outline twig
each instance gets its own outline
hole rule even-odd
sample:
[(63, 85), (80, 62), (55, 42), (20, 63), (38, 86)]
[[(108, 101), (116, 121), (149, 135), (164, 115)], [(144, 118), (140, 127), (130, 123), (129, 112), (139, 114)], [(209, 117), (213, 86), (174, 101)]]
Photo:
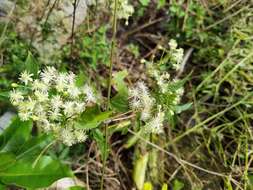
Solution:
[(142, 25), (141, 26), (134, 29), (124, 34), (124, 38), (126, 38), (126, 37), (135, 33), (141, 30), (154, 24), (163, 20), (165, 18), (163, 17), (156, 19), (152, 21), (146, 23)]
[(74, 0), (73, 5), (73, 17), (72, 21), (71, 36), (71, 57), (73, 55), (73, 51), (74, 39), (74, 34), (75, 26), (76, 12), (77, 4), (77, 0)]
[(178, 79), (182, 74), (185, 68), (185, 66), (189, 59), (194, 49), (195, 48), (192, 48), (188, 49), (184, 57), (179, 70), (176, 77)]
[[(114, 57), (114, 53), (116, 37), (117, 23), (117, 17), (116, 12), (117, 14), (117, 8), (118, 0), (114, 0), (113, 20), (113, 33), (111, 45), (110, 58), (109, 76), (108, 85), (107, 103), (106, 111), (110, 110), (110, 104), (111, 90), (112, 74)], [(105, 172), (106, 164), (106, 157), (104, 156), (102, 156), (103, 160), (102, 160), (103, 162), (102, 175), (101, 179), (100, 190), (103, 190)], [(108, 122), (105, 126), (105, 142), (104, 155), (106, 155), (108, 147), (107, 148), (108, 138)]]

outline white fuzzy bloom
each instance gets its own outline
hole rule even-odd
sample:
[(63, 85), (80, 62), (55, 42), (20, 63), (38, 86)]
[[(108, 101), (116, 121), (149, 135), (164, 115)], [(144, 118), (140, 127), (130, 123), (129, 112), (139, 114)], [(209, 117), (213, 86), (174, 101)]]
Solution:
[(171, 39), (168, 44), (169, 44), (170, 48), (172, 49), (176, 49), (178, 45), (176, 41), (177, 40)]
[(68, 86), (67, 92), (69, 93), (70, 97), (75, 98), (77, 98), (81, 93), (80, 89), (77, 87), (73, 85), (69, 85), (71, 86)]
[(76, 76), (75, 75), (73, 72), (70, 72), (70, 73), (66, 75), (66, 82), (70, 85), (74, 85)]
[(33, 74), (31, 74), (27, 71), (25, 71), (21, 73), (20, 78), (19, 78), (21, 82), (22, 82), (26, 85), (30, 82), (34, 81), (33, 80), (32, 78)]
[(170, 54), (173, 68), (177, 71), (179, 70), (181, 66), (181, 62), (183, 61), (184, 51), (182, 48), (177, 48), (177, 43), (176, 41), (172, 39), (172, 41), (171, 39), (169, 43), (170, 49)]
[(56, 85), (55, 87), (58, 92), (63, 92), (67, 85), (67, 80), (66, 75), (67, 77), (66, 73), (60, 73), (58, 77), (56, 79)]
[(136, 87), (131, 89), (129, 93), (130, 95), (131, 100), (130, 101), (130, 106), (132, 109), (140, 111), (141, 115), (141, 120), (143, 121), (147, 121), (151, 116), (151, 112), (152, 108), (154, 105), (155, 100), (150, 96), (148, 87), (146, 85), (144, 82), (141, 81), (137, 83)]
[(36, 98), (38, 101), (39, 102), (44, 102), (48, 100), (48, 93), (43, 91), (35, 91), (34, 94)]
[(32, 114), (32, 112), (31, 112), (25, 111), (27, 112), (19, 112), (18, 115), (21, 120), (22, 121), (26, 121), (30, 119)]
[[(124, 24), (128, 25), (128, 20), (130, 16), (134, 13), (134, 7), (128, 3), (128, 0), (119, 0), (117, 3), (117, 12), (116, 10), (117, 15), (116, 15), (118, 19), (125, 19), (126, 21), (126, 23)], [(114, 0), (111, 5), (111, 9), (113, 13), (115, 5), (115, 4)]]
[(142, 108), (142, 104), (140, 100), (136, 98), (133, 98), (130, 103), (130, 107), (134, 110), (138, 110)]
[(45, 83), (40, 81), (40, 80), (37, 79), (33, 81), (32, 86), (32, 90), (36, 91), (36, 90), (44, 92), (47, 92), (48, 88), (48, 87)]
[(69, 102), (65, 102), (64, 106), (63, 104), (64, 114), (68, 117), (70, 117), (74, 115), (75, 113), (75, 103), (72, 101), (67, 101)]
[(10, 92), (10, 100), (13, 105), (18, 105), (24, 98), (21, 92), (19, 91), (14, 90)]
[(86, 141), (87, 137), (86, 132), (83, 130), (76, 130), (75, 129), (74, 134), (76, 141), (80, 143)]
[(131, 88), (129, 91), (129, 93), (130, 97), (137, 98), (141, 95), (140, 94), (138, 88)]
[(137, 84), (137, 88), (139, 89), (139, 93), (140, 92), (144, 95), (149, 95), (148, 88), (146, 85), (143, 81), (139, 81)]
[(146, 124), (145, 129), (147, 132), (152, 133), (158, 134), (163, 132), (163, 128), (162, 130), (164, 120), (164, 116), (165, 116), (164, 112), (159, 111), (157, 115), (157, 116), (152, 119)]
[(40, 127), (47, 133), (49, 133), (51, 131), (52, 125), (47, 119), (46, 119), (39, 121)]
[(184, 51), (181, 47), (180, 49), (177, 49), (173, 55), (175, 60), (177, 63), (178, 64), (180, 64), (181, 63), (183, 59)]
[(83, 102), (76, 102), (75, 105), (75, 112), (79, 114), (85, 111), (85, 103)]
[(37, 102), (33, 100), (29, 97), (27, 101), (24, 101), (19, 104), (19, 107), (18, 107), (21, 112), (32, 112), (34, 110), (36, 103)]
[(56, 77), (57, 79), (57, 74), (58, 74), (57, 70), (53, 67), (46, 67), (46, 68), (40, 75), (42, 81), (46, 84), (52, 84), (54, 81)]
[(177, 88), (176, 93), (180, 96), (182, 96), (184, 93), (184, 88), (182, 87), (178, 89)]
[(148, 121), (149, 120), (151, 116), (151, 112), (150, 109), (143, 109), (141, 113), (141, 118), (139, 118), (143, 121)]
[(62, 107), (63, 106), (63, 102), (60, 96), (61, 95), (56, 95), (54, 96), (53, 96), (51, 100), (51, 104), (53, 109), (58, 109)]
[(51, 120), (59, 120), (62, 115), (63, 114), (61, 114), (59, 109), (54, 109), (53, 111), (49, 111), (49, 116)]
[(163, 74), (158, 76), (157, 78), (156, 76), (157, 83), (162, 92), (162, 93), (166, 93), (168, 91), (168, 87), (170, 80), (170, 75), (167, 73), (163, 73)]
[(60, 133), (60, 138), (62, 139), (63, 143), (67, 145), (68, 146), (73, 146), (71, 145), (75, 144), (75, 137), (72, 130), (65, 128), (61, 130)]
[(46, 119), (46, 112), (45, 108), (46, 110), (46, 106), (43, 102), (43, 106), (42, 104), (38, 104), (36, 105), (36, 109), (34, 109), (33, 116), (34, 120), (40, 121)]
[(93, 90), (89, 85), (85, 85), (83, 88), (83, 92), (86, 96), (86, 101), (89, 103), (95, 103), (96, 102), (96, 98), (94, 94)]

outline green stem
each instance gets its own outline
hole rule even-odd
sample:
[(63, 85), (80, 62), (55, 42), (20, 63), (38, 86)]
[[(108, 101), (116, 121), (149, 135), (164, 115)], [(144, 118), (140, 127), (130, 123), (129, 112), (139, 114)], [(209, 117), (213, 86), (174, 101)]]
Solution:
[[(107, 101), (107, 105), (106, 109), (107, 111), (110, 110), (110, 105), (111, 89), (113, 64), (114, 56), (115, 43), (116, 39), (117, 21), (117, 16), (116, 14), (117, 10), (117, 6), (118, 0), (114, 0), (113, 20), (113, 24), (112, 29), (113, 27), (113, 33), (111, 45), (110, 56), (109, 76), (108, 83), (108, 88)], [(104, 183), (104, 179), (106, 163), (106, 157), (108, 146), (107, 148), (108, 142), (108, 124), (106, 124), (105, 129), (105, 143), (104, 156), (102, 156), (103, 162), (102, 175), (101, 180), (100, 189), (103, 190)]]

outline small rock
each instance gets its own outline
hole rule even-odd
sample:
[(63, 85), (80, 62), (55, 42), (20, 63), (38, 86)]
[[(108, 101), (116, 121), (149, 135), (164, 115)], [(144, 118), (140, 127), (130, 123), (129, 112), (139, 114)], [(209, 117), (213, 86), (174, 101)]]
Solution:
[(0, 132), (1, 132), (7, 127), (8, 127), (11, 122), (12, 118), (16, 115), (12, 112), (5, 112), (0, 118)]

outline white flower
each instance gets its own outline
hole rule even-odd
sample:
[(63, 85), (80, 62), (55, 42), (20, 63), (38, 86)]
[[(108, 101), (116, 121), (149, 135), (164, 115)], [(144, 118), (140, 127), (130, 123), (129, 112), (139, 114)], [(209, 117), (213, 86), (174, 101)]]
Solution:
[(138, 110), (142, 108), (142, 104), (140, 100), (136, 98), (132, 98), (134, 99), (130, 102), (130, 107), (134, 110)]
[[(126, 25), (128, 25), (128, 21), (129, 17), (133, 14), (134, 10), (134, 7), (132, 5), (128, 4), (128, 0), (119, 0), (117, 3), (117, 9), (116, 14), (117, 12), (117, 18), (122, 19), (126, 19)], [(114, 0), (111, 5), (111, 9), (113, 13), (115, 5), (115, 4)]]
[(143, 109), (141, 112), (141, 118), (139, 118), (143, 121), (148, 121), (146, 120), (150, 119), (151, 115), (151, 113), (149, 109)]
[(56, 109), (52, 111), (49, 111), (49, 116), (51, 120), (59, 120), (62, 115), (61, 114), (59, 111), (59, 109)]
[(157, 83), (159, 86), (162, 92), (162, 93), (166, 93), (168, 90), (168, 84), (170, 80), (170, 75), (167, 73), (163, 73), (163, 74), (157, 77)]
[(24, 98), (21, 92), (19, 91), (14, 90), (10, 92), (10, 100), (13, 105), (18, 105)]
[(164, 112), (161, 112), (159, 109), (159, 111), (156, 117), (155, 117), (150, 121), (146, 124), (145, 129), (148, 132), (158, 134), (163, 132), (162, 126), (163, 127), (164, 116), (165, 116)]
[(176, 41), (177, 40), (171, 39), (168, 44), (169, 44), (170, 48), (172, 49), (176, 49), (178, 45)]
[(41, 79), (45, 84), (49, 84), (53, 83), (55, 78), (57, 78), (58, 72), (54, 67), (46, 67), (46, 69), (44, 69), (44, 70), (40, 75)]
[(90, 86), (86, 85), (83, 87), (83, 92), (86, 96), (86, 101), (89, 103), (95, 103), (96, 102), (96, 98), (94, 94), (93, 90)]
[(52, 124), (46, 119), (44, 119), (40, 121), (39, 120), (38, 125), (47, 133), (51, 131)]
[(29, 120), (32, 114), (32, 113), (27, 111), (25, 112), (19, 112), (18, 115), (21, 120), (21, 121), (25, 121)]
[(61, 130), (60, 133), (60, 138), (63, 142), (65, 144), (68, 146), (73, 146), (71, 145), (75, 144), (75, 137), (72, 131), (72, 130), (65, 128)]
[(70, 73), (66, 75), (66, 82), (70, 85), (74, 85), (75, 80), (76, 76), (73, 72), (70, 72)]
[(19, 79), (21, 80), (19, 81), (21, 81), (26, 85), (30, 82), (34, 81), (33, 80), (32, 78), (33, 74), (31, 74), (27, 71), (23, 71), (25, 72), (22, 72)]
[(67, 101), (63, 106), (64, 110), (64, 114), (68, 117), (70, 117), (74, 115), (75, 113), (75, 103), (72, 101)]
[(140, 96), (140, 92), (139, 92), (138, 88), (131, 88), (129, 91), (130, 98), (131, 97), (136, 98)]
[(37, 79), (33, 81), (32, 86), (32, 90), (35, 90), (33, 91), (38, 90), (44, 92), (46, 92), (48, 90), (48, 86), (44, 83)]
[(20, 112), (30, 112), (34, 110), (36, 103), (37, 102), (33, 100), (29, 97), (27, 101), (25, 101), (21, 102), (18, 106)]
[(81, 102), (76, 102), (75, 105), (75, 112), (80, 114), (80, 113), (84, 112), (85, 108), (85, 103)]
[(44, 102), (48, 100), (48, 93), (47, 92), (39, 91), (35, 91), (34, 94), (35, 95), (37, 100), (39, 101), (37, 102)]
[(182, 96), (184, 93), (184, 88), (182, 87), (178, 89), (177, 88), (176, 93), (180, 96)]
[(43, 107), (41, 104), (37, 104), (36, 107), (36, 109), (34, 109), (34, 114), (33, 115), (37, 117), (37, 120), (42, 120), (46, 118), (46, 111), (45, 110), (46, 106), (43, 102)]
[(66, 75), (67, 77), (66, 73), (60, 73), (58, 77), (57, 76), (55, 83), (56, 81), (56, 83), (55, 87), (58, 92), (63, 92), (66, 87), (67, 81)]
[[(178, 49), (177, 49), (173, 55), (175, 60), (177, 63), (178, 64), (180, 64), (182, 62), (183, 58), (184, 52), (182, 48)], [(180, 68), (179, 66), (181, 65), (177, 66)]]
[(137, 86), (141, 92), (145, 95), (148, 95), (149, 94), (148, 89), (148, 88), (144, 82), (143, 81), (139, 81), (137, 84)]
[(80, 89), (77, 87), (73, 85), (72, 85), (68, 87), (67, 91), (72, 98), (77, 98), (81, 93)]
[(63, 106), (63, 102), (60, 96), (61, 95), (56, 95), (54, 96), (53, 96), (51, 100), (51, 104), (53, 109), (58, 109), (62, 107)]
[(85, 141), (87, 138), (86, 132), (83, 130), (76, 130), (75, 129), (74, 134), (76, 141), (80, 143)]

